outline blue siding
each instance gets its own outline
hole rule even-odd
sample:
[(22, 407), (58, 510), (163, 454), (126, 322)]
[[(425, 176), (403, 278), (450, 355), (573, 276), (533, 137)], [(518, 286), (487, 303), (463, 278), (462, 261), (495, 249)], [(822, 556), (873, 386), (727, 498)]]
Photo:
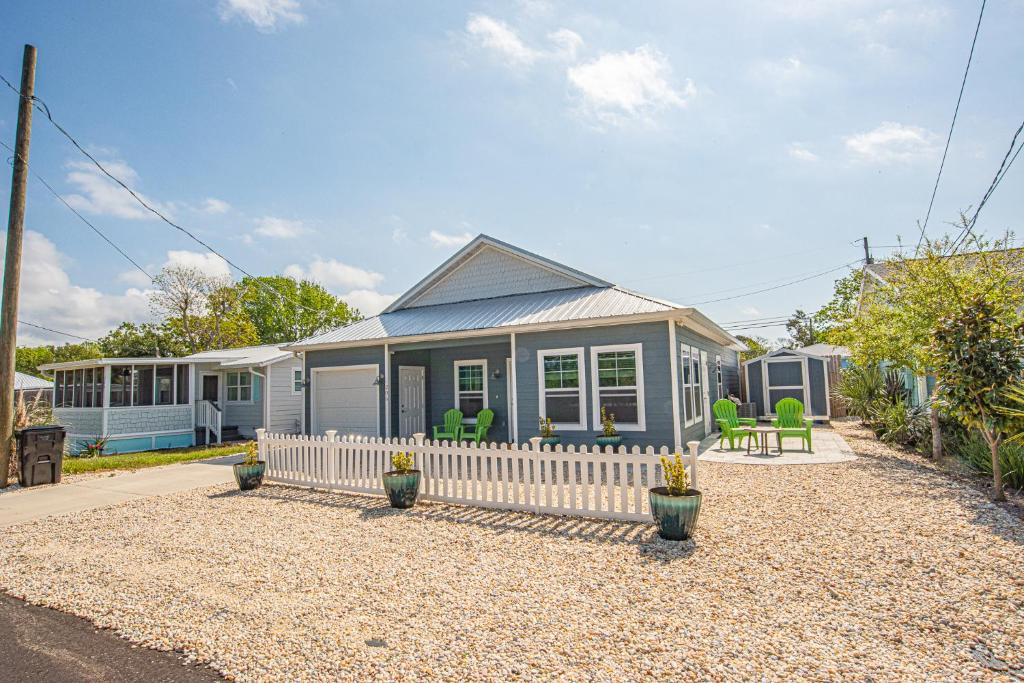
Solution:
[(538, 434), (539, 400), (537, 350), (571, 347), (583, 347), (586, 382), (586, 417), (588, 429), (584, 431), (560, 431), (563, 444), (592, 444), (601, 426), (593, 424), (593, 407), (590, 350), (592, 346), (642, 343), (646, 432), (622, 432), (623, 444), (628, 446), (637, 445), (672, 446), (674, 441), (667, 323), (659, 322), (534, 333), (516, 334), (516, 367), (518, 394), (518, 435), (521, 443)]
[[(307, 352), (305, 366), (306, 373), (305, 378), (309, 382), (311, 375), (311, 370), (315, 368), (378, 364), (378, 374), (384, 374), (384, 346), (379, 346), (354, 348), (346, 349), (335, 349)], [(311, 426), (311, 390), (304, 391), (305, 431), (308, 435)], [(383, 431), (385, 423), (385, 402), (384, 391), (379, 391), (380, 398), (379, 405), (381, 430)]]
[[(676, 353), (677, 366), (680, 362), (683, 345), (705, 351), (707, 355), (707, 364), (704, 368), (708, 383), (709, 405), (703, 408), (708, 411), (715, 401), (719, 399), (717, 385), (715, 361), (716, 354), (722, 358), (724, 391), (739, 395), (739, 354), (735, 350), (729, 349), (687, 328), (676, 325), (677, 346)], [(689, 441), (703, 439), (706, 435), (703, 419), (686, 427), (685, 410), (685, 399), (683, 395), (682, 372), (676, 379), (679, 388), (680, 400), (680, 421), (683, 445)], [(716, 431), (713, 415), (710, 420), (711, 431)]]

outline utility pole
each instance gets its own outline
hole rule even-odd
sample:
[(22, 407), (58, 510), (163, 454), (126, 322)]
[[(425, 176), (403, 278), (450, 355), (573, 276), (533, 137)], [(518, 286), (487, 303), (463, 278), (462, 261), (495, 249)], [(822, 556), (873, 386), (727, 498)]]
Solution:
[(869, 248), (868, 237), (862, 237), (864, 253), (865, 264), (870, 264), (874, 263), (874, 259), (871, 257)]
[(6, 488), (9, 482), (9, 469), (13, 442), (14, 404), (14, 387), (16, 355), (18, 307), (28, 170), (36, 60), (36, 47), (26, 44), (24, 48), (10, 203), (0, 322), (0, 488)]

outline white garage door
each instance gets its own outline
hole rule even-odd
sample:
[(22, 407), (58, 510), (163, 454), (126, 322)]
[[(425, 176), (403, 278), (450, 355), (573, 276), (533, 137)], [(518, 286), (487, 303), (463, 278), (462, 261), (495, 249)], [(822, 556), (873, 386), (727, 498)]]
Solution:
[(378, 370), (374, 367), (316, 371), (314, 379), (313, 433), (322, 433), (328, 430), (337, 430), (339, 435), (354, 434), (372, 436), (379, 436), (379, 394), (374, 382), (378, 375)]

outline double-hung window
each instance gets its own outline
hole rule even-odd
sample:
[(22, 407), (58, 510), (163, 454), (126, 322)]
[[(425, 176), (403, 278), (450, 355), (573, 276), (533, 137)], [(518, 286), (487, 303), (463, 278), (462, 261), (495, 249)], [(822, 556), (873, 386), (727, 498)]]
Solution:
[(227, 401), (234, 402), (247, 402), (252, 401), (252, 375), (248, 372), (228, 372), (226, 376)]
[(722, 360), (721, 356), (716, 354), (715, 359), (717, 390), (717, 400), (725, 398), (723, 376)]
[(487, 362), (485, 358), (481, 360), (459, 360), (454, 362), (455, 382), (455, 407), (462, 412), (465, 423), (475, 423), (477, 413), (488, 407), (487, 386)]
[(304, 383), (303, 372), (302, 367), (294, 367), (292, 370), (292, 391), (293, 395), (301, 395)]
[(583, 430), (587, 429), (583, 353), (583, 348), (538, 350), (539, 386), (539, 412), (542, 419), (550, 419), (556, 428), (563, 430)]
[(701, 351), (696, 347), (682, 345), (680, 351), (681, 382), (683, 391), (684, 425), (688, 426), (694, 424), (702, 419), (704, 402), (703, 393), (703, 387), (704, 377), (701, 366)]
[(642, 344), (627, 344), (629, 345), (599, 346), (591, 347), (591, 370), (593, 389), (593, 425), (600, 425), (600, 415), (602, 406), (610, 416), (614, 416), (616, 428), (621, 431), (645, 431), (644, 390), (642, 364)]

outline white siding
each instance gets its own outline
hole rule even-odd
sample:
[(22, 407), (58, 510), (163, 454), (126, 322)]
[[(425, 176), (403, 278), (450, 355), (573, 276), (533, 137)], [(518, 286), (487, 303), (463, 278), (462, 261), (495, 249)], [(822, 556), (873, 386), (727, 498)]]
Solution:
[(281, 361), (269, 367), (268, 372), (269, 377), (267, 394), (270, 398), (270, 403), (267, 430), (273, 433), (299, 433), (301, 425), (301, 416), (303, 404), (301, 391), (298, 395), (293, 392), (293, 369), (302, 369), (301, 359), (295, 358)]
[[(240, 434), (251, 437), (255, 437), (255, 429), (262, 426), (264, 412), (263, 403), (266, 392), (265, 382), (260, 378), (253, 376), (253, 380), (261, 383), (259, 399), (248, 402), (238, 402), (224, 401), (223, 425), (238, 427)], [(227, 396), (223, 384), (226, 380), (226, 373), (221, 378), (222, 385), (221, 396)]]
[(496, 297), (579, 287), (586, 284), (491, 247), (485, 247), (446, 277), (408, 304), (408, 308)]

